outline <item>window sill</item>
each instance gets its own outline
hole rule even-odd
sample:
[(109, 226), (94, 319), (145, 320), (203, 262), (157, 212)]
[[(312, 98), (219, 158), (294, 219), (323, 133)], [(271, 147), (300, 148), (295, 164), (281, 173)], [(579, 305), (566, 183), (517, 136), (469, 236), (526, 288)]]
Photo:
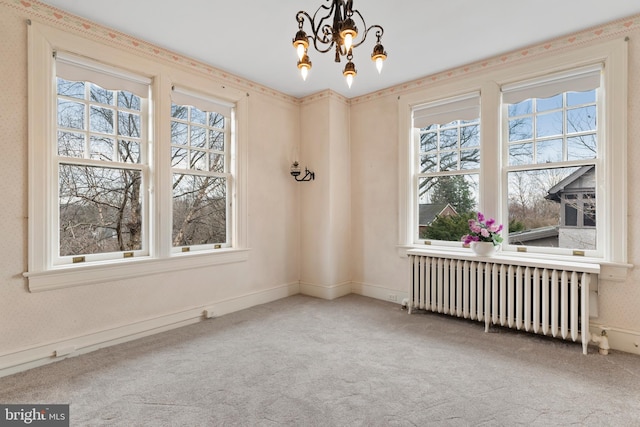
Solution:
[(67, 265), (53, 268), (49, 270), (40, 272), (26, 272), (22, 275), (28, 279), (28, 287), (30, 292), (37, 292), (106, 282), (133, 278), (151, 274), (160, 274), (164, 273), (238, 262), (243, 262), (248, 259), (249, 249), (222, 249), (214, 252), (194, 253), (160, 259), (144, 258), (94, 263), (80, 266), (76, 265), (71, 266)]
[(514, 252), (501, 252), (491, 257), (481, 257), (474, 254), (470, 249), (450, 247), (434, 247), (398, 246), (398, 254), (404, 257), (408, 255), (421, 255), (472, 261), (495, 262), (507, 264), (544, 268), (569, 269), (578, 271), (598, 274), (601, 280), (621, 282), (626, 280), (628, 271), (634, 265), (623, 263), (616, 263), (594, 258), (582, 258), (578, 261), (574, 257), (552, 256), (546, 256), (538, 254), (525, 254)]

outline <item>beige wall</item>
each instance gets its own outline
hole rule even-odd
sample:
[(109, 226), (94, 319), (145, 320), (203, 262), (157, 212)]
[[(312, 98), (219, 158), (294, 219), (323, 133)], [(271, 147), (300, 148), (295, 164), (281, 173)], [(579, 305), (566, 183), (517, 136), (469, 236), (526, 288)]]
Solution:
[[(0, 130), (2, 150), (0, 174), (2, 241), (0, 248), (0, 372), (30, 361), (50, 359), (56, 349), (87, 344), (87, 348), (111, 344), (129, 333), (137, 334), (197, 320), (202, 307), (214, 306), (219, 314), (301, 291), (332, 298), (351, 291), (384, 299), (406, 295), (408, 266), (398, 250), (398, 95), (421, 91), (433, 81), (445, 79), (504, 62), (500, 57), (351, 100), (328, 91), (300, 100), (211, 69), (211, 82), (226, 84), (247, 92), (249, 99), (248, 194), (248, 231), (249, 261), (181, 272), (143, 277), (31, 294), (22, 275), (27, 266), (27, 18), (58, 26), (108, 44), (110, 38), (82, 30), (80, 22), (57, 22), (50, 9), (21, 6), (18, 2), (0, 1), (0, 33), (3, 59), (0, 63)], [(630, 26), (621, 21), (604, 28), (596, 37), (585, 32), (557, 47), (568, 50), (576, 39), (583, 45), (608, 38), (629, 35), (629, 114), (628, 129), (629, 235), (629, 263), (640, 264), (640, 198), (636, 197), (634, 183), (640, 182), (640, 170), (633, 161), (640, 160), (640, 102), (636, 96), (640, 91), (640, 18)], [(634, 352), (634, 340), (640, 343), (640, 274), (633, 268), (624, 282), (600, 282), (600, 317), (594, 321), (625, 337), (622, 349)], [(296, 159), (316, 172), (316, 181), (297, 184), (288, 173), (291, 162)], [(546, 45), (527, 49), (527, 54), (544, 55)], [(159, 60), (169, 60), (170, 54), (161, 51)]]
[[(398, 243), (398, 173), (398, 97), (417, 92), (442, 84), (451, 84), (462, 77), (471, 79), (491, 66), (501, 67), (502, 57), (482, 62), (407, 84), (405, 88), (395, 88), (352, 100), (351, 110), (352, 126), (352, 212), (354, 256), (353, 261), (353, 282), (378, 286), (401, 293), (405, 291), (408, 280), (408, 262), (399, 257), (395, 247)], [(599, 43), (607, 39), (629, 37), (628, 126), (628, 236), (618, 236), (622, 239), (628, 239), (628, 263), (640, 266), (640, 201), (637, 190), (640, 179), (640, 168), (635, 167), (640, 158), (640, 96), (640, 30), (637, 26), (640, 20), (637, 16), (634, 20), (623, 20), (609, 25), (606, 31), (588, 30), (578, 35), (580, 46)], [(602, 327), (608, 328), (613, 347), (640, 354), (640, 271), (629, 268), (626, 280), (618, 282), (601, 280), (599, 284), (599, 316), (591, 321), (592, 332), (598, 333)], [(559, 48), (548, 51), (570, 51), (577, 38), (567, 36), (567, 38), (547, 45), (557, 44)], [(519, 52), (515, 52), (505, 64), (527, 62)], [(538, 57), (545, 55), (545, 44), (538, 49)], [(528, 49), (530, 56), (536, 49)], [(636, 24), (634, 30), (629, 22)], [(515, 55), (521, 58), (511, 60)]]
[[(297, 293), (299, 276), (299, 188), (288, 173), (291, 156), (299, 141), (299, 101), (247, 82), (241, 82), (237, 88), (246, 92), (249, 98), (248, 179), (248, 245), (250, 249), (248, 261), (159, 275), (150, 273), (144, 277), (35, 293), (30, 293), (22, 274), (27, 268), (27, 18), (53, 26), (40, 11), (22, 10), (0, 2), (0, 33), (3, 59), (0, 63), (0, 98), (0, 142), (3, 154), (0, 158), (0, 192), (2, 199), (0, 222), (3, 226), (0, 254), (0, 371), (8, 365), (49, 356), (56, 350), (68, 344), (79, 349), (84, 344), (104, 345), (100, 342), (174, 323), (197, 321), (203, 307), (214, 306), (221, 313)], [(214, 77), (210, 81), (230, 86), (234, 83)], [(78, 33), (72, 24), (69, 32)]]

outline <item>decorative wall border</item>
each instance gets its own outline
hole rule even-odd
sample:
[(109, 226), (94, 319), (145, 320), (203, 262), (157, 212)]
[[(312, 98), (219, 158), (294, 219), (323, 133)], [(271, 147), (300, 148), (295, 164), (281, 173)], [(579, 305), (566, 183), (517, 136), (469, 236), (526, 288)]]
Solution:
[(385, 96), (398, 95), (428, 86), (440, 82), (471, 75), (475, 72), (482, 71), (516, 63), (530, 58), (579, 46), (612, 39), (640, 29), (640, 14), (621, 19), (605, 24), (588, 28), (584, 30), (534, 45), (517, 49), (506, 53), (434, 74), (368, 94), (349, 99), (352, 104), (378, 99)]
[(181, 65), (192, 70), (218, 79), (239, 89), (251, 90), (289, 102), (300, 103), (328, 96), (338, 96), (347, 103), (355, 104), (369, 101), (392, 95), (398, 95), (444, 81), (470, 75), (475, 72), (503, 66), (541, 55), (620, 36), (640, 29), (640, 14), (614, 21), (560, 37), (538, 44), (526, 47), (421, 78), (357, 97), (347, 98), (332, 91), (326, 90), (301, 98), (294, 97), (237, 76), (204, 63), (109, 28), (35, 0), (0, 0), (0, 4), (4, 4), (29, 15), (72, 31), (117, 45), (122, 48), (152, 57)]
[(238, 89), (245, 90), (250, 90), (277, 98), (288, 102), (299, 103), (300, 99), (245, 79), (238, 77), (233, 74), (196, 60), (123, 33), (43, 3), (37, 0), (0, 0), (0, 5), (4, 4), (20, 11), (33, 19), (37, 19), (60, 28), (89, 37), (94, 40), (104, 41), (129, 51), (183, 66), (191, 70), (217, 79)]

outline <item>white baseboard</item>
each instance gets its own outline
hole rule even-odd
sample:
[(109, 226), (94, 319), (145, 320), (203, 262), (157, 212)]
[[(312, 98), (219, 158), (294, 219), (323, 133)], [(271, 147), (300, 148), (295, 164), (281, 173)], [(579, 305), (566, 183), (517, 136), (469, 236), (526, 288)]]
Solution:
[[(94, 333), (40, 345), (0, 355), (0, 377), (9, 375), (107, 347), (202, 321), (206, 317), (216, 317), (258, 305), (267, 303), (300, 293), (311, 296), (331, 300), (351, 293), (399, 304), (407, 297), (409, 293), (374, 285), (356, 282), (347, 282), (336, 285), (326, 286), (295, 282), (229, 299), (208, 304), (109, 329)], [(611, 327), (591, 322), (590, 329), (591, 334), (600, 335), (605, 329), (611, 349), (640, 355), (640, 332)]]
[(408, 292), (404, 291), (399, 291), (395, 289), (390, 289), (375, 285), (370, 285), (358, 282), (353, 282), (351, 286), (352, 292), (356, 294), (373, 298), (397, 303), (401, 304), (404, 299), (408, 298)]
[(332, 300), (352, 293), (351, 282), (346, 282), (334, 285), (320, 285), (300, 282), (300, 293), (305, 295), (328, 300)]
[(590, 322), (590, 333), (597, 336), (601, 335), (603, 330), (606, 331), (606, 337), (607, 335), (609, 345), (611, 349), (640, 355), (640, 332), (611, 327), (593, 322)]
[(219, 316), (261, 304), (270, 302), (300, 293), (300, 285), (296, 282), (261, 291), (168, 314), (118, 327), (112, 328), (98, 332), (40, 345), (0, 355), (0, 377), (6, 376), (67, 358), (87, 353), (106, 347), (122, 343), (169, 330), (196, 323), (204, 319), (204, 313), (207, 309), (209, 317)]

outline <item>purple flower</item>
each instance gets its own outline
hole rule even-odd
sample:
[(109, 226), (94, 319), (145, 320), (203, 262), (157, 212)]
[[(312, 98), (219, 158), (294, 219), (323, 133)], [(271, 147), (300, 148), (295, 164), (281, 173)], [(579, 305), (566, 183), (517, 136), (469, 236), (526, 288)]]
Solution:
[(467, 245), (473, 242), (483, 241), (486, 242), (491, 242), (494, 244), (500, 244), (503, 240), (499, 233), (503, 229), (503, 225), (498, 225), (494, 218), (486, 218), (481, 212), (477, 212), (477, 219), (471, 219), (468, 221), (470, 233), (462, 237), (463, 242)]

